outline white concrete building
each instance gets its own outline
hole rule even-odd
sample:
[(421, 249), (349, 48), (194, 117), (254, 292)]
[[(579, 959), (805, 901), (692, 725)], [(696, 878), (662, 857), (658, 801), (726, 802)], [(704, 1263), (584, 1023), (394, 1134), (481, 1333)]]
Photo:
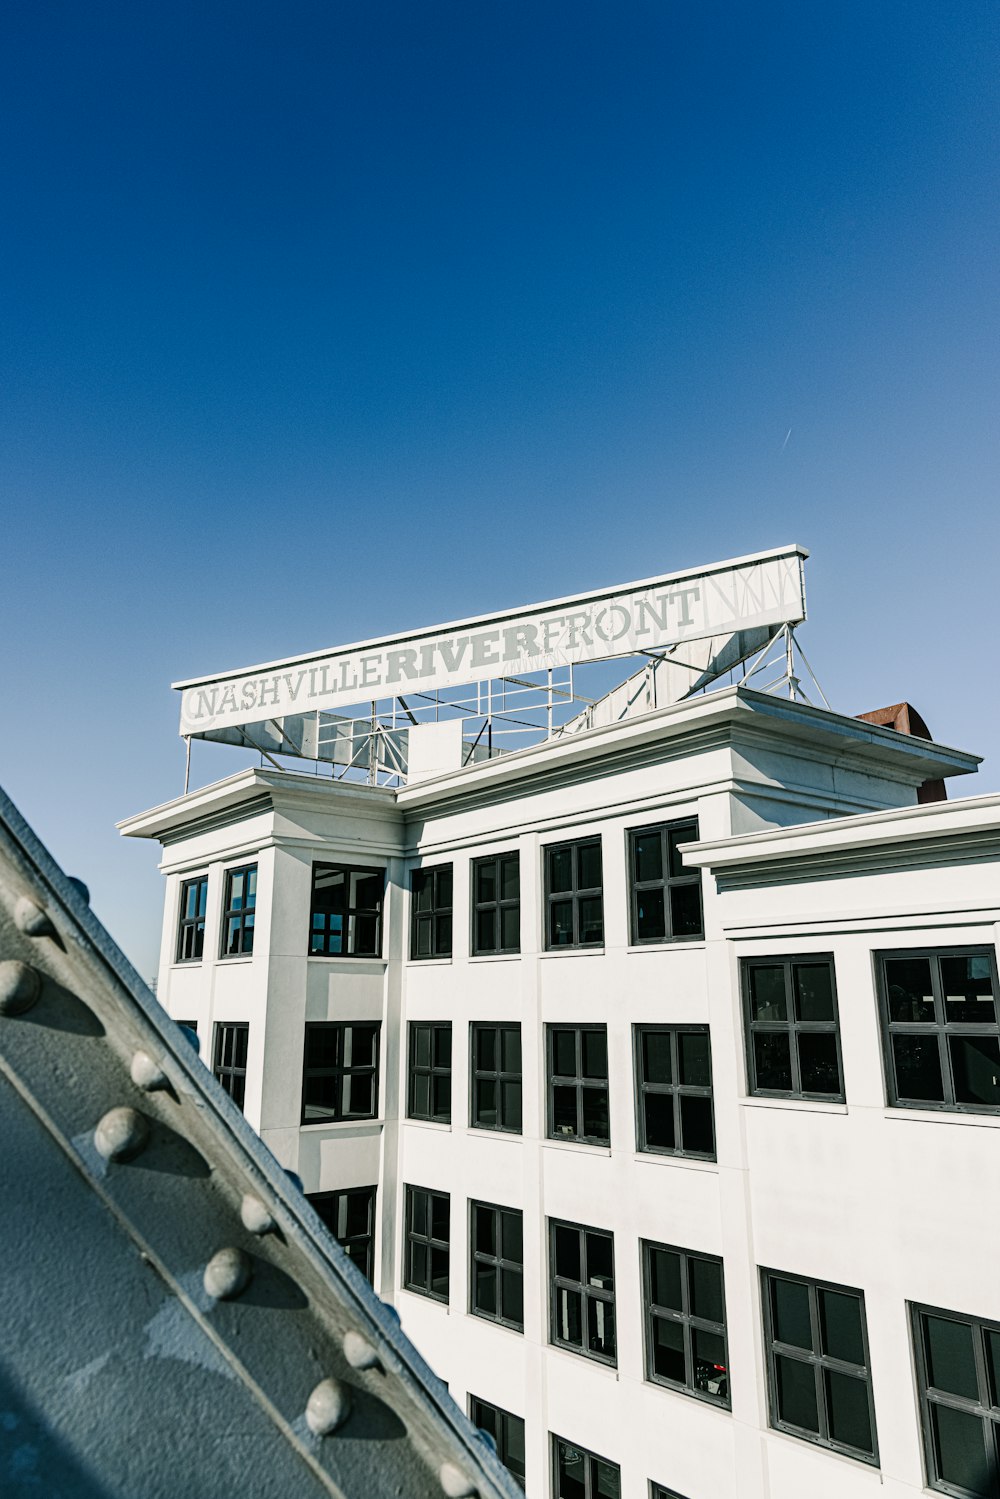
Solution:
[(740, 685), (657, 708), (641, 697), (620, 716), (477, 761), (445, 722), (410, 730), (410, 777), (396, 785), (363, 784), (279, 768), (249, 769), (126, 821), (123, 832), (161, 841), (167, 892), (157, 995), (174, 1019), (196, 1024), (206, 1061), (401, 1317), (404, 1329), (537, 1498), (836, 1499), (917, 1494), (996, 1495), (1000, 1419), (1000, 1278), (997, 1274), (1000, 1078), (996, 961), (1000, 797), (917, 805), (924, 784), (976, 769), (975, 756)]

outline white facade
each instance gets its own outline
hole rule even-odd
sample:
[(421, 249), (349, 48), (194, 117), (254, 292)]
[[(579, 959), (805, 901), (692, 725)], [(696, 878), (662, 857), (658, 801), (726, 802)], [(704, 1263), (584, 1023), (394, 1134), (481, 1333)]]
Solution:
[[(167, 892), (157, 996), (175, 1019), (196, 1021), (207, 1063), (218, 1023), (249, 1023), (245, 1112), (281, 1163), (300, 1174), (307, 1193), (378, 1185), (375, 1289), (398, 1307), (404, 1328), (464, 1407), (472, 1395), (525, 1419), (527, 1493), (554, 1495), (553, 1435), (616, 1464), (624, 1499), (647, 1499), (651, 1482), (688, 1499), (821, 1499), (924, 1491), (925, 1472), (907, 1302), (1000, 1321), (1000, 1280), (996, 1273), (1000, 1114), (887, 1108), (872, 954), (893, 948), (995, 947), (1000, 908), (1000, 804), (992, 798), (916, 807), (922, 782), (975, 769), (975, 757), (739, 687), (413, 783), (397, 791), (287, 772), (251, 769), (122, 824), (126, 834), (161, 839)], [(777, 1429), (771, 1424), (759, 1268), (863, 1290), (877, 1437), (877, 1466)], [(741, 959), (830, 953), (835, 968), (845, 1103), (749, 1096), (739, 967)], [(641, 1240), (722, 1260), (731, 1409), (646, 1378)], [(716, 1160), (638, 1150), (632, 1027), (691, 1025), (710, 1027)], [(550, 1334), (549, 1219), (614, 1234), (615, 1365), (553, 1344)], [(637, 945), (630, 924), (629, 831), (696, 818), (699, 835), (687, 861), (703, 870), (704, 935), (698, 939)], [(322, 1020), (380, 1023), (379, 1115), (369, 1122), (301, 1124), (304, 1025)], [(547, 1025), (607, 1027), (610, 1147), (548, 1137)], [(312, 867), (318, 861), (386, 869), (381, 958), (307, 957)], [(469, 1214), (474, 1200), (523, 1213), (524, 1331), (469, 1314)], [(593, 947), (546, 951), (545, 847), (597, 836), (603, 855), (603, 943)], [(520, 1134), (470, 1128), (470, 1026), (478, 1021), (521, 1025), (524, 1124)], [(501, 957), (471, 956), (471, 862), (509, 850), (520, 854), (520, 952)], [(406, 1185), (450, 1196), (449, 1303), (402, 1288)], [(452, 1024), (451, 1123), (406, 1119), (408, 1025), (424, 1020)], [(411, 959), (411, 873), (447, 863), (453, 870), (453, 941), (450, 957)], [(253, 957), (218, 958), (225, 870), (251, 864), (259, 871)], [(177, 963), (179, 903), (183, 881), (208, 873), (203, 958)]]

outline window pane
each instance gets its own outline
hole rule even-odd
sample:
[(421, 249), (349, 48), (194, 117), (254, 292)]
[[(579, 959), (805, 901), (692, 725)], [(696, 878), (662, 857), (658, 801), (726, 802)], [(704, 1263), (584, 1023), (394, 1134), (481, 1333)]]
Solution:
[(556, 1336), (563, 1341), (582, 1347), (583, 1339), (582, 1316), (582, 1297), (579, 1292), (560, 1287), (557, 1291), (556, 1300), (557, 1319)]
[(662, 842), (660, 830), (647, 833), (636, 833), (633, 838), (634, 878), (640, 882), (659, 880), (663, 879), (662, 854)]
[(411, 1224), (412, 1232), (426, 1236), (427, 1230), (427, 1194), (420, 1191), (413, 1191), (410, 1197)]
[(1000, 1333), (990, 1330), (984, 1330), (990, 1403), (994, 1406), (1000, 1405)]
[(674, 1100), (672, 1094), (648, 1093), (644, 1095), (643, 1104), (645, 1132), (645, 1145), (656, 1149), (675, 1150)]
[(556, 1084), (552, 1090), (552, 1111), (553, 1131), (554, 1135), (571, 1136), (577, 1134), (577, 1088)]
[(374, 1073), (367, 1073), (344, 1078), (344, 1098), (345, 1112), (364, 1117), (371, 1117), (374, 1113)]
[(431, 1290), (437, 1295), (447, 1300), (449, 1287), (449, 1250), (432, 1246), (430, 1254)]
[(509, 951), (519, 949), (520, 941), (520, 906), (506, 906), (500, 910), (501, 944), (502, 948)]
[(711, 1080), (709, 1038), (706, 1032), (682, 1032), (678, 1036), (680, 1083), (691, 1086), (710, 1086)]
[(929, 1385), (935, 1389), (976, 1400), (980, 1399), (975, 1359), (972, 1328), (968, 1324), (926, 1314), (922, 1318)]
[(587, 1087), (583, 1091), (583, 1134), (591, 1138), (606, 1143), (610, 1140), (608, 1089)]
[(885, 964), (885, 977), (889, 1017), (892, 1022), (934, 1022), (934, 1008), (930, 961), (926, 958), (888, 959)]
[(995, 1024), (996, 1018), (990, 961), (985, 955), (969, 956), (941, 957), (940, 963), (942, 986), (945, 1001), (946, 1021), (954, 1023)]
[(690, 937), (702, 935), (703, 930), (700, 883), (686, 883), (671, 887), (670, 894), (672, 933), (674, 937)]
[(798, 1045), (800, 1069), (800, 1085), (803, 1092), (838, 1096), (842, 1091), (836, 1034), (832, 1032), (811, 1032), (803, 1031), (798, 1033)]
[(550, 915), (549, 942), (552, 947), (571, 945), (573, 941), (573, 906), (571, 901), (555, 901), (550, 904)]
[(447, 1196), (432, 1195), (430, 1199), (430, 1236), (444, 1242), (448, 1242), (449, 1236), (450, 1202)]
[(439, 1074), (432, 1076), (432, 1088), (433, 1113), (436, 1119), (449, 1119), (451, 1110), (451, 1077), (446, 1075)]
[(569, 891), (573, 888), (572, 877), (572, 847), (564, 847), (549, 851), (549, 892), (553, 894)]
[(503, 1212), (501, 1216), (502, 1224), (501, 1232), (502, 1254), (505, 1259), (520, 1264), (523, 1260), (523, 1246), (522, 1217), (520, 1212)]
[(476, 1251), (495, 1256), (497, 1252), (496, 1233), (496, 1213), (491, 1207), (476, 1205), (473, 1211), (473, 1237), (474, 1247)]
[(831, 965), (827, 963), (815, 964), (796, 964), (793, 969), (797, 1018), (803, 1021), (833, 1021), (834, 1011)]
[(724, 1320), (721, 1267), (717, 1263), (692, 1256), (689, 1261), (691, 1309), (692, 1314), (703, 1319), (721, 1324)]
[(452, 948), (452, 915), (438, 915), (433, 918), (434, 924), (436, 947), (437, 956), (445, 956), (450, 955)]
[(474, 1304), (476, 1309), (491, 1315), (496, 1315), (498, 1309), (497, 1300), (497, 1271), (495, 1265), (476, 1262), (474, 1269)]
[(636, 935), (639, 942), (664, 940), (666, 933), (664, 893), (662, 889), (640, 891), (636, 893)]
[(438, 909), (448, 909), (452, 906), (453, 886), (453, 872), (451, 864), (441, 867), (435, 871), (435, 902)]
[(525, 1423), (523, 1419), (509, 1414), (506, 1424), (506, 1441), (503, 1459), (512, 1473), (523, 1483), (525, 1476)]
[(493, 1079), (477, 1079), (475, 1085), (475, 1119), (478, 1124), (488, 1127), (496, 1127), (498, 1122), (497, 1109), (497, 1082)]
[(751, 1016), (753, 1020), (782, 1021), (788, 1019), (785, 985), (785, 971), (781, 965), (771, 966), (753, 966), (750, 971)]
[(606, 1079), (608, 1074), (606, 1029), (583, 1031), (582, 1039), (583, 1076), (592, 1079)]
[(817, 1434), (819, 1429), (815, 1378), (813, 1365), (778, 1354), (775, 1359), (776, 1394), (779, 1417), (783, 1422)]
[(593, 1459), (594, 1491), (595, 1499), (620, 1499), (621, 1490), (620, 1483), (620, 1471), (617, 1466), (606, 1462), (598, 1458)]
[(506, 1081), (501, 1084), (502, 1100), (502, 1122), (505, 1128), (512, 1131), (520, 1131), (522, 1123), (522, 1088), (520, 1082)]
[(603, 914), (602, 901), (599, 896), (581, 898), (579, 902), (580, 924), (580, 943), (603, 943)]
[(427, 1246), (421, 1241), (410, 1241), (410, 1267), (409, 1280), (422, 1288), (427, 1286), (428, 1256)]
[(669, 853), (669, 873), (671, 877), (677, 877), (691, 872), (684, 863), (678, 845), (697, 841), (697, 824), (692, 822), (669, 830), (667, 837)]
[(933, 1402), (930, 1408), (933, 1441), (939, 1476), (943, 1481), (987, 1499), (997, 1493), (990, 1474), (990, 1466), (985, 1445), (983, 1423), (980, 1418)]
[(641, 1038), (643, 1079), (647, 1082), (661, 1084), (669, 1084), (672, 1080), (671, 1055), (671, 1035), (667, 1031), (644, 1031)]
[(556, 1275), (567, 1280), (580, 1281), (582, 1272), (580, 1248), (580, 1233), (575, 1229), (556, 1224), (554, 1242), (555, 1246), (554, 1261)]
[(789, 1036), (787, 1032), (754, 1032), (753, 1037), (755, 1083), (756, 1089), (791, 1092), (792, 1088), (792, 1078)]
[(478, 864), (476, 868), (476, 884), (475, 899), (479, 902), (494, 902), (497, 898), (497, 868), (495, 860), (489, 860)]
[(771, 1279), (774, 1334), (777, 1341), (797, 1347), (812, 1349), (812, 1338), (809, 1307), (809, 1294), (807, 1285), (775, 1277)]
[(821, 1288), (818, 1292), (819, 1313), (822, 1347), (823, 1352), (842, 1361), (864, 1365), (864, 1354), (861, 1305), (859, 1297)]
[(615, 1316), (614, 1303), (594, 1298), (588, 1298), (588, 1348), (592, 1351), (612, 1360), (616, 1355)]
[(896, 1034), (891, 1037), (895, 1064), (897, 1093), (901, 1098), (942, 1103), (944, 1097), (937, 1035), (918, 1035)]
[(492, 1071), (497, 1069), (497, 1030), (493, 1027), (475, 1027), (475, 1063), (478, 1070), (483, 1071)]
[(956, 1102), (996, 1107), (1000, 1106), (1000, 1040), (995, 1036), (966, 1036), (950, 1035), (949, 1044), (956, 1098)]
[(679, 1311), (683, 1309), (680, 1254), (650, 1245), (649, 1252), (650, 1298), (655, 1305)]
[(728, 1393), (727, 1371), (725, 1363), (725, 1340), (718, 1334), (695, 1327), (692, 1331), (693, 1379), (695, 1388), (712, 1395), (725, 1397)]
[(420, 913), (428, 912), (432, 909), (433, 901), (433, 885), (429, 872), (423, 871), (413, 872), (412, 881), (412, 888), (415, 910)]
[(431, 1096), (430, 1091), (430, 1078), (427, 1073), (415, 1074), (411, 1079), (411, 1099), (410, 1110), (412, 1114), (418, 1117), (425, 1117), (431, 1112), (430, 1105)]
[(415, 1025), (411, 1031), (413, 1064), (422, 1067), (429, 1067), (431, 1058), (431, 1027), (423, 1025)]
[(560, 1441), (557, 1448), (558, 1490), (557, 1499), (586, 1499), (586, 1467), (587, 1459), (581, 1451)]
[(578, 889), (582, 890), (599, 888), (602, 883), (602, 872), (601, 847), (599, 842), (578, 846), (579, 867)]
[(715, 1148), (712, 1100), (707, 1097), (681, 1095), (680, 1101), (682, 1137), (680, 1146), (684, 1151), (714, 1156)]
[(501, 1038), (502, 1070), (506, 1072), (520, 1073), (521, 1067), (521, 1033), (519, 1025), (514, 1027), (506, 1027), (501, 1030)]
[(496, 922), (496, 911), (491, 909), (477, 911), (476, 916), (476, 951), (482, 953), (495, 951), (496, 946), (496, 938), (495, 934)]
[(586, 1246), (586, 1266), (589, 1285), (605, 1290), (612, 1290), (614, 1285), (613, 1260), (613, 1241), (610, 1236), (601, 1233), (587, 1232), (585, 1236)]
[(653, 1317), (652, 1322), (652, 1358), (654, 1371), (659, 1377), (683, 1384), (686, 1378), (684, 1347), (684, 1333), (682, 1324), (662, 1317)]
[(356, 956), (376, 956), (379, 950), (378, 933), (378, 918), (373, 914), (362, 913), (351, 917), (351, 952)]
[(573, 1030), (559, 1029), (551, 1030), (552, 1046), (553, 1072), (560, 1076), (576, 1076), (576, 1034)]
[(867, 1385), (864, 1379), (849, 1376), (837, 1371), (827, 1370), (825, 1374), (830, 1434), (832, 1439), (845, 1445), (869, 1453), (873, 1451)]
[(501, 876), (500, 885), (500, 895), (503, 900), (519, 900), (520, 889), (519, 884), (519, 858), (517, 854), (502, 856), (500, 863)]
[(523, 1323), (523, 1277), (519, 1272), (505, 1268), (502, 1272), (501, 1285), (501, 1314), (508, 1321)]
[(450, 1067), (451, 1063), (452, 1030), (450, 1024), (448, 1025), (434, 1027), (434, 1066), (440, 1068)]

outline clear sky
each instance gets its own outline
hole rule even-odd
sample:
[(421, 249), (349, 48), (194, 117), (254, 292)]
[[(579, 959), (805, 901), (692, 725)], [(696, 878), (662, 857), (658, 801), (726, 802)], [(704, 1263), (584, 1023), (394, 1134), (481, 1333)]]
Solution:
[[(908, 697), (940, 739), (987, 756), (973, 790), (1000, 786), (1000, 711), (997, 707), (999, 10), (994, 0), (720, 4), (707, 0), (384, 0), (152, 4), (13, 0), (0, 34), (2, 652), (0, 780), (65, 867), (90, 883), (95, 909), (146, 976), (154, 972), (162, 903), (156, 846), (121, 841), (114, 821), (181, 792), (184, 763), (170, 681), (799, 541), (811, 549), (804, 645), (833, 706), (850, 714)], [(235, 769), (230, 752), (202, 745), (194, 753), (200, 782)]]

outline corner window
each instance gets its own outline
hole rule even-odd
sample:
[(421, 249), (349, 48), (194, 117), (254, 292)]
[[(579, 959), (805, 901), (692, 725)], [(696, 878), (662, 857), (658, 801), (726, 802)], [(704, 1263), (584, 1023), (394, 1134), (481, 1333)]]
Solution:
[(877, 1465), (875, 1426), (863, 1292), (858, 1290), (762, 1270), (762, 1287), (768, 1364), (771, 1425), (777, 1429)]
[(575, 1139), (586, 1143), (606, 1146), (610, 1144), (608, 1056), (606, 1027), (568, 1027), (548, 1026), (547, 1030), (549, 1078), (548, 1099), (548, 1137), (556, 1139)]
[(452, 1030), (451, 1023), (411, 1022), (409, 1028), (409, 1068), (407, 1117), (415, 1119), (444, 1123), (451, 1122), (451, 1062)]
[(546, 949), (553, 950), (604, 946), (602, 854), (600, 837), (581, 841), (545, 847)]
[(704, 934), (700, 869), (691, 870), (684, 865), (678, 850), (681, 844), (698, 841), (698, 825), (695, 819), (632, 830), (628, 833), (631, 916), (631, 942), (635, 945), (702, 938)]
[(213, 1074), (221, 1086), (241, 1110), (244, 1109), (248, 1048), (249, 1023), (216, 1023), (214, 1030), (213, 1061)]
[(892, 1106), (996, 1114), (1000, 1109), (1000, 1029), (997, 1014), (997, 974), (995, 954), (991, 947), (934, 951), (909, 951), (876, 954), (888, 1100)]
[(575, 1444), (553, 1436), (552, 1441), (553, 1473), (553, 1493), (556, 1499), (621, 1499), (621, 1482), (619, 1466)]
[(1000, 1490), (1000, 1324), (924, 1306), (911, 1306), (928, 1487), (947, 1494), (994, 1499)]
[(472, 1127), (519, 1134), (522, 1127), (522, 1084), (521, 1029), (520, 1024), (504, 1025), (473, 1023), (470, 1029), (472, 1066), (470, 1123)]
[(746, 1038), (748, 1090), (751, 1094), (834, 1101), (844, 1101), (837, 1000), (833, 960), (830, 955), (812, 955), (790, 958), (762, 958), (742, 961), (744, 1015)]
[(411, 960), (450, 957), (452, 953), (452, 925), (453, 873), (451, 863), (434, 867), (413, 870), (411, 877)]
[(614, 1250), (613, 1234), (575, 1224), (549, 1220), (551, 1281), (550, 1334), (551, 1342), (608, 1364), (616, 1365)]
[(310, 914), (309, 955), (314, 956), (377, 957), (381, 956), (381, 933), (385, 875), (382, 868), (361, 868), (316, 862), (312, 867), (312, 886)]
[(519, 853), (512, 852), (473, 861), (472, 868), (472, 954), (477, 956), (520, 952), (520, 898)]
[(447, 1304), (449, 1297), (450, 1227), (450, 1198), (448, 1194), (436, 1193), (422, 1188), (406, 1186), (404, 1278), (405, 1288)]
[(475, 1315), (495, 1321), (518, 1331), (523, 1331), (523, 1232), (521, 1211), (474, 1201), (471, 1205), (471, 1264), (470, 1311)]
[(304, 1060), (301, 1123), (306, 1124), (376, 1117), (378, 1101), (378, 1024), (310, 1022), (305, 1025)]
[(525, 1419), (470, 1394), (469, 1399), (470, 1419), (479, 1430), (486, 1433), (492, 1438), (498, 1457), (523, 1488), (525, 1484)]
[(228, 870), (225, 877), (224, 902), (220, 956), (224, 958), (250, 955), (253, 951), (257, 877), (257, 865), (251, 865), (240, 868)]
[(323, 1223), (371, 1284), (374, 1278), (374, 1254), (376, 1186), (308, 1194), (308, 1199)]
[(203, 957), (208, 885), (207, 874), (182, 883), (180, 894), (180, 908), (176, 954), (176, 962), (197, 962)]
[(635, 1026), (634, 1031), (638, 1150), (716, 1160), (710, 1039), (709, 1026)]
[(722, 1261), (715, 1256), (701, 1255), (657, 1243), (642, 1242), (647, 1378), (729, 1408), (730, 1402)]

